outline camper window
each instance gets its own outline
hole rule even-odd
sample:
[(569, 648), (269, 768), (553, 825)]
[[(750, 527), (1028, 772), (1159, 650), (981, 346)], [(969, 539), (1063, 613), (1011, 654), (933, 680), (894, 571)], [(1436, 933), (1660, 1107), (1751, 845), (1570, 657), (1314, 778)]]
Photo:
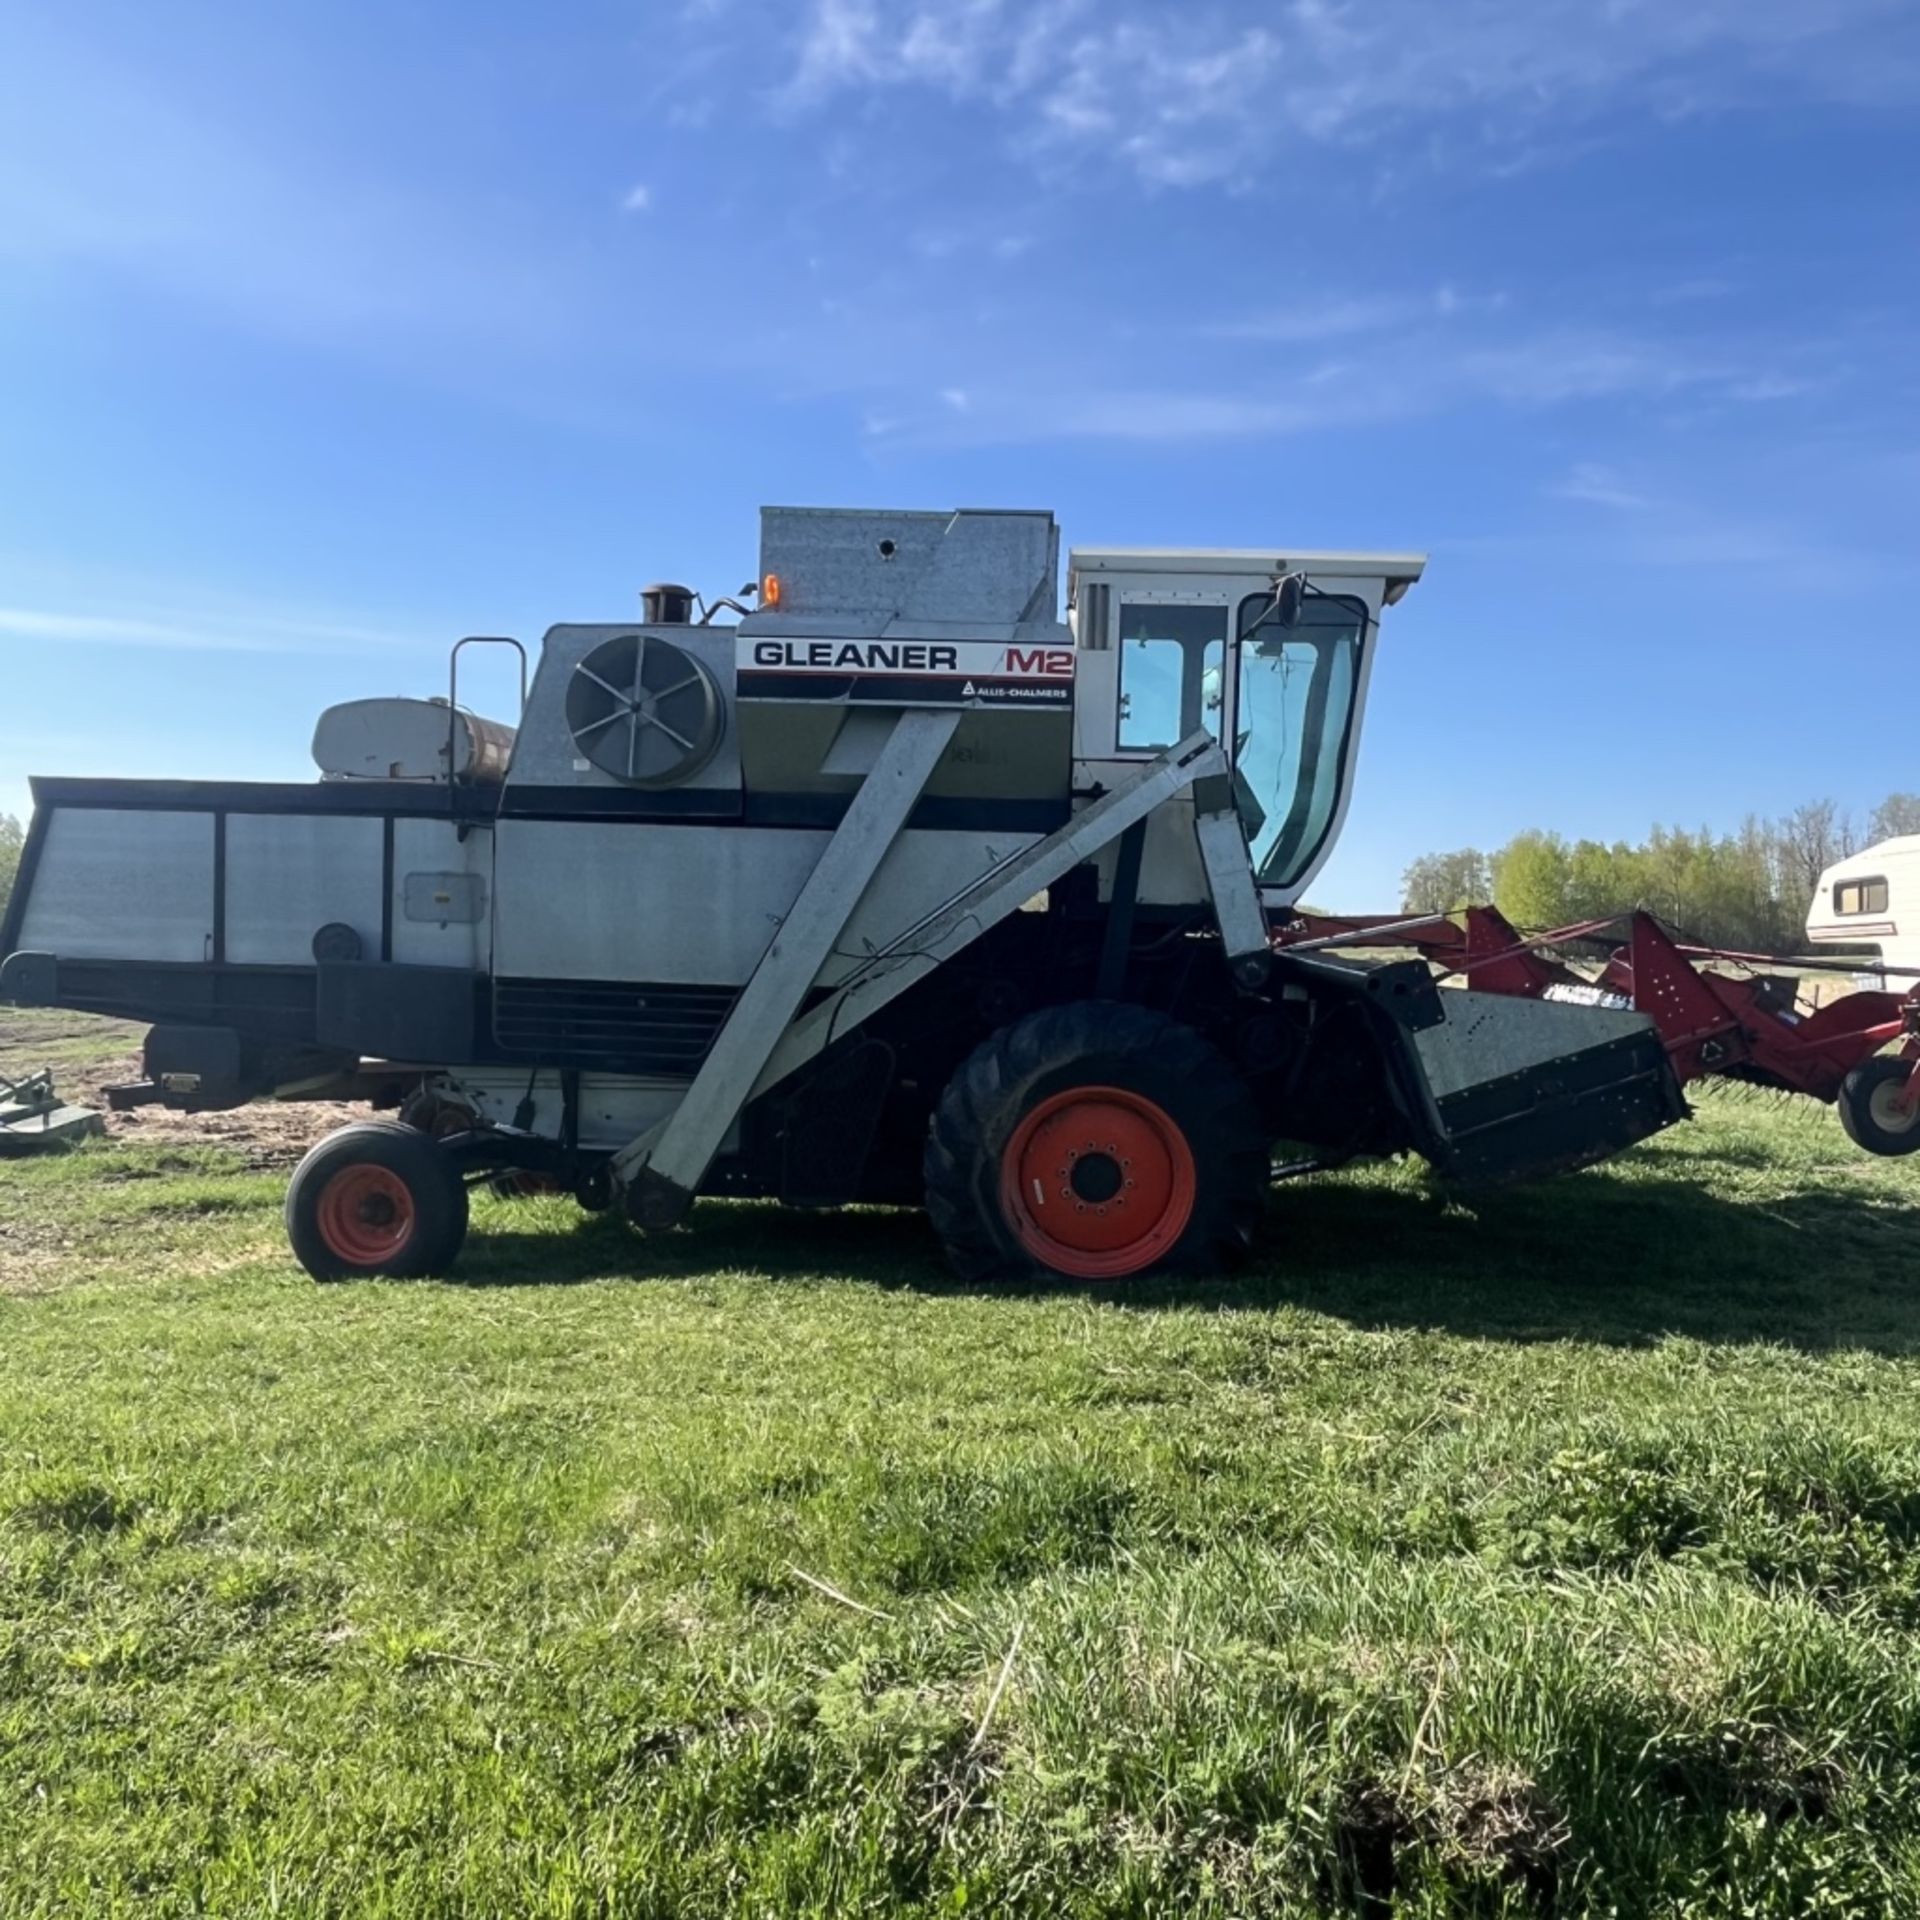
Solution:
[(1875, 877), (1836, 883), (1834, 891), (1834, 910), (1837, 916), (1852, 916), (1885, 913), (1889, 903), (1889, 888), (1886, 878)]

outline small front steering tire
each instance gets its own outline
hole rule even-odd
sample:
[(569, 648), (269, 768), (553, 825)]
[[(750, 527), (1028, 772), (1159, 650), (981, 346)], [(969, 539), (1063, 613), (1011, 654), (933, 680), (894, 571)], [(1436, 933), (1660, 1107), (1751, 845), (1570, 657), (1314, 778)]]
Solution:
[(296, 1257), (313, 1279), (324, 1281), (366, 1277), (419, 1277), (446, 1272), (460, 1251), (468, 1225), (468, 1194), (457, 1165), (432, 1137), (400, 1122), (366, 1122), (342, 1127), (319, 1142), (298, 1165), (288, 1188), (285, 1210), (286, 1231)]

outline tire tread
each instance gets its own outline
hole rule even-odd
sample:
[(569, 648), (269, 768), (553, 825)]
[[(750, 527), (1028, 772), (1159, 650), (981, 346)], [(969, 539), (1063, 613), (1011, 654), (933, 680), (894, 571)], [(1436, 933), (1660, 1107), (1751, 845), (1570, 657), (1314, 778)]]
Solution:
[[(289, 1182), (283, 1211), (290, 1247), (306, 1271), (319, 1282), (364, 1277), (425, 1277), (446, 1272), (457, 1256), (468, 1230), (468, 1193), (456, 1167), (429, 1136), (400, 1121), (376, 1119), (349, 1124), (325, 1136), (302, 1159)], [(404, 1179), (413, 1197), (419, 1225), (395, 1261), (381, 1268), (365, 1268), (340, 1260), (321, 1235), (316, 1218), (319, 1196), (328, 1181), (345, 1166), (366, 1163), (383, 1165)]]
[(1878, 1156), (1899, 1157), (1920, 1150), (1920, 1124), (1905, 1132), (1891, 1133), (1872, 1118), (1871, 1097), (1880, 1085), (1911, 1074), (1914, 1062), (1901, 1054), (1881, 1054), (1870, 1057), (1852, 1069), (1843, 1080), (1836, 1101), (1842, 1129), (1855, 1145)]
[(1086, 1063), (1086, 1082), (1124, 1084), (1135, 1075), (1178, 1088), (1179, 1123), (1189, 1137), (1202, 1181), (1194, 1221), (1160, 1267), (1187, 1272), (1215, 1268), (1240, 1256), (1250, 1244), (1264, 1203), (1270, 1146), (1246, 1083), (1215, 1046), (1193, 1029), (1163, 1013), (1120, 1002), (1085, 1001), (1041, 1009), (994, 1033), (965, 1060), (935, 1107), (924, 1155), (928, 1215), (959, 1277), (974, 1281), (1041, 1271), (1001, 1216), (997, 1198), (1000, 1148), (1033, 1098), (1035, 1086)]

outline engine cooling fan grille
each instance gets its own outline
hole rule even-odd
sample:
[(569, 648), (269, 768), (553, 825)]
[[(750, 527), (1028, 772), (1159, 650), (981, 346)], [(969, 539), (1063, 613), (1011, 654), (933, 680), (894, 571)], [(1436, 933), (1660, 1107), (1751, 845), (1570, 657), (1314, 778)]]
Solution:
[(714, 674), (689, 651), (657, 636), (633, 632), (603, 642), (576, 665), (566, 695), (566, 717), (577, 751), (598, 768), (625, 783), (642, 788), (667, 787), (686, 780), (705, 766), (718, 746), (724, 726), (724, 701)]

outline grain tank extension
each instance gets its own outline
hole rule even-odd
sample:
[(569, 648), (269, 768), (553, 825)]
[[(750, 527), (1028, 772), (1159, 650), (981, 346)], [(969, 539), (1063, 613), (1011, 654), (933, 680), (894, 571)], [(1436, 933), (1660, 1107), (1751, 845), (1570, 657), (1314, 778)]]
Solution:
[(1459, 1180), (1504, 1179), (1597, 1160), (1683, 1113), (1661, 1040), (1640, 1013), (1442, 989), (1424, 966), (1274, 941), (1336, 842), (1349, 796), (1382, 617), (1421, 577), (1422, 557), (1398, 554), (1076, 550), (1061, 623), (1056, 524), (1047, 513), (765, 510), (755, 607), (695, 623), (685, 589), (651, 590), (645, 621), (552, 627), (512, 729), (437, 702), (367, 701), (328, 711), (314, 741), (322, 778), (289, 785), (37, 778), (30, 840), (0, 942), (0, 997), (146, 1021), (145, 1078), (115, 1099), (205, 1110), (263, 1098), (362, 1097), (393, 1116), (330, 1135), (295, 1175), (287, 1211), (294, 1248), (316, 1276), (440, 1271), (458, 1254), (474, 1180), (532, 1176), (660, 1229), (705, 1193), (923, 1205), (963, 1274), (1038, 1270), (1090, 1280), (1219, 1263), (1252, 1235), (1281, 1140), (1320, 1163), (1413, 1149)]

